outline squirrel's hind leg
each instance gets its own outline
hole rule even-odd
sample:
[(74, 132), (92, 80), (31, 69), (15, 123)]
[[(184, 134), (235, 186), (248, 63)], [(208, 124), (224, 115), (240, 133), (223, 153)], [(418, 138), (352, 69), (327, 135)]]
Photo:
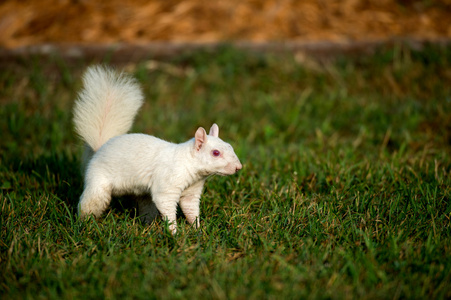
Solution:
[(79, 217), (83, 218), (91, 214), (95, 217), (100, 217), (109, 205), (111, 201), (111, 195), (112, 189), (107, 185), (98, 185), (95, 187), (87, 186), (81, 195), (79, 203), (77, 208)]

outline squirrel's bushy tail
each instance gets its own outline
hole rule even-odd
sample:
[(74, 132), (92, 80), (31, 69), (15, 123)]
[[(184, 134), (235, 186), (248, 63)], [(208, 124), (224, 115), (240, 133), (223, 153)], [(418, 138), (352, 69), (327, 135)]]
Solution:
[(74, 118), (75, 130), (94, 152), (96, 151), (111, 138), (120, 135), (127, 133), (130, 129), (138, 110), (141, 106), (143, 102), (143, 94), (138, 84), (133, 77), (99, 66), (94, 66), (87, 69), (83, 76), (83, 88), (78, 95), (74, 108)]

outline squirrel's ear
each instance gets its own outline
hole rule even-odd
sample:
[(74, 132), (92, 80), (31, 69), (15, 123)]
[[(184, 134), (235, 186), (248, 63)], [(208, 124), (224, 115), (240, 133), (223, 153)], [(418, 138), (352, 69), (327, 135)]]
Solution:
[(199, 151), (202, 148), (203, 144), (207, 142), (207, 135), (205, 129), (201, 127), (199, 127), (196, 132), (195, 135), (195, 146), (194, 144), (195, 150)]
[(210, 129), (209, 134), (211, 136), (218, 137), (219, 135), (219, 128), (217, 124), (216, 123), (212, 125)]

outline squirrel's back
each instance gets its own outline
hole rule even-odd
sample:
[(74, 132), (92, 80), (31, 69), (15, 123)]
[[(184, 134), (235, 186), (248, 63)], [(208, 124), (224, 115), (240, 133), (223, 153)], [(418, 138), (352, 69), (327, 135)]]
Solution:
[(138, 84), (133, 78), (121, 73), (99, 66), (94, 66), (87, 69), (83, 76), (83, 88), (78, 95), (74, 108), (74, 118), (75, 130), (94, 152), (96, 151), (111, 138), (120, 135), (127, 133), (130, 129), (137, 113), (143, 102), (143, 94)]

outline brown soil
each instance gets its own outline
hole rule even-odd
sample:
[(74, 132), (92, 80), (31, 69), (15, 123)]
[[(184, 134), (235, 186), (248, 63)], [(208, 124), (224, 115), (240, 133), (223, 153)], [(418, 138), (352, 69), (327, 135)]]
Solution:
[(0, 48), (12, 48), (46, 43), (67, 44), (93, 44), (167, 42), (203, 42), (236, 41), (266, 42), (271, 41), (330, 41), (339, 42), (380, 40), (397, 37), (433, 40), (451, 38), (451, 0), (314, 0), (293, 1), (287, 0), (186, 0), (182, 1), (168, 0), (111, 0), (107, 1), (89, 0), (3, 0), (0, 4)]

